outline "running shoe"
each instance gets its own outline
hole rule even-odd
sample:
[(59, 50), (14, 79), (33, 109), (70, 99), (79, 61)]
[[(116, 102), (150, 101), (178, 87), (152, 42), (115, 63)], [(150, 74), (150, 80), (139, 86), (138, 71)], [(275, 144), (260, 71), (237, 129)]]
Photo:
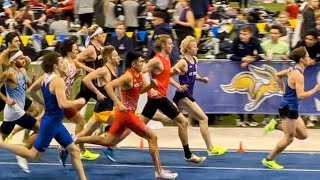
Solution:
[(80, 158), (86, 160), (95, 160), (100, 157), (100, 154), (96, 153), (93, 153), (88, 150), (84, 150), (86, 151), (80, 154)]
[(28, 161), (24, 158), (20, 156), (15, 155), (17, 156), (16, 157), (18, 165), (22, 171), (26, 173), (30, 173), (30, 171), (28, 165)]
[(62, 147), (59, 147), (59, 160), (61, 164), (65, 167), (66, 165), (66, 161), (68, 157), (69, 154), (67, 150)]
[(279, 164), (274, 160), (268, 160), (265, 158), (263, 158), (261, 162), (263, 165), (271, 169), (279, 170), (284, 168), (283, 166)]
[(219, 147), (217, 146), (211, 149), (212, 150), (207, 151), (209, 157), (210, 156), (217, 156), (225, 154), (228, 149), (224, 147)]
[(186, 157), (185, 160), (186, 161), (188, 162), (201, 163), (206, 160), (206, 157), (202, 156), (203, 157), (199, 157), (193, 154), (192, 154), (190, 158), (187, 159)]
[(161, 173), (159, 173), (155, 172), (155, 176), (156, 180), (174, 180), (176, 177), (177, 179), (178, 173), (174, 173), (168, 170), (162, 170)]
[(265, 124), (264, 131), (264, 135), (266, 135), (268, 133), (273, 131), (274, 130), (275, 130), (277, 124), (278, 124), (276, 120), (274, 118), (272, 119), (271, 119), (269, 123), (266, 125)]
[(114, 154), (113, 149), (109, 148), (105, 149), (103, 151), (106, 156), (110, 161), (115, 162), (116, 161), (114, 157)]

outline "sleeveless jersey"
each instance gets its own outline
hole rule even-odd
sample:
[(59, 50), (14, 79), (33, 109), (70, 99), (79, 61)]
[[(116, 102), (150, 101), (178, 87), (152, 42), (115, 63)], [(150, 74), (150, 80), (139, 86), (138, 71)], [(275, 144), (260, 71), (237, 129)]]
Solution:
[(66, 95), (69, 99), (70, 96), (72, 87), (75, 80), (75, 76), (77, 72), (77, 69), (73, 62), (71, 62), (67, 59), (64, 59), (64, 60), (66, 64), (66, 68), (67, 68), (65, 81), (66, 85)]
[(189, 96), (192, 96), (197, 73), (197, 64), (196, 59), (194, 64), (193, 64), (186, 59), (184, 58), (187, 64), (187, 72), (183, 75), (179, 75), (179, 83), (182, 85), (188, 85), (188, 90), (183, 92), (181, 92), (178, 90), (176, 90), (180, 92), (181, 93), (183, 93)]
[(143, 77), (141, 73), (140, 72), (139, 76), (136, 76), (133, 69), (131, 68), (127, 71), (132, 75), (133, 79), (133, 87), (129, 89), (125, 90), (121, 89), (121, 97), (122, 97), (121, 101), (126, 108), (131, 111), (135, 111), (137, 108), (137, 106), (141, 90), (142, 90), (143, 82)]
[(104, 64), (101, 53), (101, 51), (97, 49), (94, 45), (90, 44), (91, 45), (95, 48), (96, 53), (97, 57), (94, 61), (91, 61), (85, 62), (85, 65), (93, 69), (96, 69), (102, 67)]
[[(160, 98), (165, 97), (167, 96), (169, 84), (170, 82), (170, 76), (171, 78), (170, 71), (171, 65), (170, 60), (165, 58), (158, 54), (156, 54), (156, 57), (159, 58), (163, 65), (163, 69), (164, 68), (162, 72), (158, 74), (155, 74), (151, 72), (151, 75), (153, 79), (157, 80), (158, 84), (158, 86), (153, 89), (157, 90), (160, 94)], [(148, 92), (148, 96), (150, 97), (150, 95)]]
[(64, 110), (59, 107), (57, 99), (55, 95), (51, 93), (49, 87), (51, 80), (57, 76), (58, 75), (52, 74), (47, 74), (44, 79), (43, 85), (42, 85), (41, 89), (43, 94), (45, 105), (45, 115), (48, 115), (56, 117), (56, 115), (61, 116), (61, 122), (63, 116)]
[(17, 78), (17, 86), (14, 88), (10, 88), (10, 86), (6, 83), (4, 84), (6, 92), (6, 96), (11, 99), (15, 101), (15, 104), (11, 106), (7, 104), (5, 105), (4, 112), (4, 121), (11, 122), (9, 121), (14, 121), (22, 117), (25, 113), (24, 108), (25, 104), (26, 94), (27, 81), (26, 74), (21, 74), (12, 68), (8, 70), (12, 70), (15, 74)]
[[(96, 106), (95, 104), (94, 112), (98, 113), (101, 112), (109, 110), (109, 111), (113, 110), (114, 103), (113, 101), (108, 95), (104, 87), (104, 86), (99, 87), (97, 86), (96, 86), (99, 91), (106, 97), (105, 99), (101, 101), (102, 100), (97, 101)], [(117, 78), (116, 76), (112, 74), (110, 69), (106, 66), (109, 71), (111, 75), (111, 81)]]
[[(298, 112), (299, 100), (297, 96), (296, 89), (292, 89), (288, 84), (288, 79), (285, 83), (285, 92), (283, 98), (280, 102), (280, 106), (278, 107), (282, 108), (287, 105), (288, 105), (290, 110), (297, 110)], [(297, 70), (301, 72), (299, 73), (302, 73), (301, 69), (297, 68), (298, 67), (294, 67), (293, 66), (292, 71)]]

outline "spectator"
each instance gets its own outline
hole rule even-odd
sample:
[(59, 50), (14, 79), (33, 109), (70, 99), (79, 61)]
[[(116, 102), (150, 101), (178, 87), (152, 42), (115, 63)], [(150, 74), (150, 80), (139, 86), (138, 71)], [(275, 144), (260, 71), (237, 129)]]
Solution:
[(180, 42), (188, 36), (194, 36), (194, 28), (195, 20), (194, 15), (190, 7), (190, 0), (179, 0), (179, 2), (182, 6), (184, 8), (179, 18), (175, 17), (174, 18), (173, 20), (176, 25), (176, 31), (178, 38), (178, 43), (180, 46)]
[(244, 8), (247, 8), (248, 6), (248, 1), (250, 0), (239, 0), (239, 6), (240, 10), (244, 5)]
[(202, 28), (204, 26), (205, 22), (205, 18), (207, 15), (208, 10), (209, 6), (210, 5), (209, 0), (191, 0), (191, 8), (194, 14), (195, 20), (195, 27)]
[(139, 24), (138, 23), (138, 9), (140, 5), (139, 3), (134, 0), (127, 0), (123, 2), (123, 8), (124, 12), (125, 20), (127, 27), (128, 32), (133, 32), (138, 29)]
[(242, 62), (241, 66), (245, 67), (249, 64), (255, 61), (260, 60), (263, 58), (259, 55), (264, 53), (257, 38), (252, 37), (252, 28), (249, 26), (242, 26), (240, 30), (240, 34), (233, 42), (231, 48), (231, 53), (232, 55), (229, 60)]
[(303, 10), (303, 24), (301, 30), (301, 37), (304, 37), (309, 29), (315, 28), (316, 27), (315, 16), (315, 10), (318, 9), (319, 5), (319, 0), (309, 0), (308, 3), (307, 7)]
[(320, 31), (320, 13), (316, 13), (316, 27), (310, 30), (313, 30), (317, 32), (318, 33), (318, 37), (319, 39)]
[(138, 12), (138, 30), (142, 31), (146, 30), (145, 26), (146, 22), (147, 12), (147, 5), (145, 1), (146, 0), (139, 0), (138, 3), (139, 3)]
[[(231, 49), (231, 53), (233, 54), (230, 58), (230, 60), (235, 61), (240, 61), (241, 63), (241, 67), (246, 67), (251, 63), (258, 60), (260, 60), (263, 58), (259, 55), (264, 53), (263, 52), (263, 51), (258, 40), (259, 39), (254, 38), (252, 34), (252, 30), (253, 31), (251, 26), (242, 26), (240, 30), (240, 35), (233, 41)], [(260, 125), (253, 118), (252, 114), (248, 114), (248, 116), (247, 121), (244, 121), (244, 116), (243, 114), (239, 114), (240, 119), (236, 119), (236, 122), (237, 126), (247, 127), (245, 126), (248, 125), (254, 127)]]
[(75, 10), (74, 5), (75, 7), (74, 2), (74, 0), (67, 0), (59, 2), (58, 3), (58, 7), (59, 5), (58, 12), (59, 13), (63, 13), (64, 17), (67, 17), (67, 20), (73, 22), (74, 22), (75, 18), (74, 17), (74, 8)]
[(279, 24), (281, 27), (281, 37), (280, 39), (288, 43), (290, 43), (290, 38), (289, 38), (291, 33), (293, 32), (292, 29), (291, 24), (289, 22), (289, 14), (287, 12), (283, 11), (281, 12), (280, 12), (274, 24)]
[(61, 15), (60, 14), (56, 14), (54, 20), (49, 26), (49, 34), (66, 34), (70, 31), (68, 31), (69, 27), (69, 25), (68, 21), (64, 20), (61, 19)]
[(115, 0), (105, 0), (104, 5), (104, 18), (105, 16), (104, 32), (114, 32), (116, 27), (117, 19), (114, 12), (115, 10)]
[(287, 3), (286, 8), (285, 6), (285, 11), (289, 13), (289, 18), (292, 19), (296, 19), (299, 12), (299, 7), (295, 2), (295, 0), (288, 0)]
[(166, 10), (164, 11), (168, 10), (173, 2), (173, 0), (153, 0), (153, 4), (155, 5), (157, 11), (158, 10)]
[(170, 18), (168, 13), (164, 11), (157, 11), (153, 13), (153, 17), (152, 21), (151, 21), (154, 28), (154, 32), (152, 37), (148, 45), (148, 49), (147, 58), (149, 59), (153, 58), (155, 54), (154, 49), (154, 45), (155, 37), (162, 34), (166, 34), (170, 36), (173, 41), (174, 45), (173, 49), (170, 56), (171, 64), (173, 65), (178, 61), (179, 57), (179, 47), (178, 47), (176, 39), (173, 34), (172, 30), (172, 26), (169, 24)]
[(116, 48), (116, 50), (121, 58), (122, 59), (124, 60), (126, 56), (127, 53), (134, 50), (134, 44), (133, 39), (126, 36), (126, 27), (124, 23), (120, 22), (118, 22), (116, 26), (115, 33), (116, 31), (116, 36), (109, 39), (108, 43)]
[(266, 55), (265, 58), (267, 60), (288, 60), (289, 50), (289, 46), (286, 42), (279, 40), (279, 39), (281, 35), (281, 26), (277, 25), (274, 25), (270, 28), (269, 33), (270, 39), (266, 40), (265, 42), (261, 43), (261, 47), (262, 47)]
[(82, 26), (87, 25), (89, 28), (92, 24), (94, 12), (94, 1), (92, 0), (75, 0), (75, 6), (74, 13), (78, 15), (79, 17), (80, 25)]
[(315, 63), (320, 61), (320, 43), (318, 40), (318, 35), (317, 31), (313, 30), (311, 30), (307, 32), (303, 40), (300, 40), (297, 44), (293, 49), (295, 49), (299, 47), (304, 46), (309, 54), (310, 60), (311, 58), (310, 62), (313, 66)]
[(95, 0), (94, 3), (94, 17), (96, 21), (96, 22), (100, 27), (104, 27), (105, 23), (105, 20), (104, 13), (100, 13), (103, 12), (104, 0)]

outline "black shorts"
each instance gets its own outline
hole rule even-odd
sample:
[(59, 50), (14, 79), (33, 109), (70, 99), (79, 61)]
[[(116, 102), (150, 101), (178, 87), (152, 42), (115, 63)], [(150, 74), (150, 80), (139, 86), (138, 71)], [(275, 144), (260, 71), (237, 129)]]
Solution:
[(175, 119), (180, 113), (176, 107), (174, 106), (172, 102), (171, 102), (165, 97), (157, 99), (149, 98), (149, 96), (146, 104), (142, 112), (142, 115), (150, 119), (152, 119), (154, 115), (158, 109), (165, 115), (171, 119)]
[(279, 108), (279, 114), (282, 119), (287, 118), (293, 119), (297, 119), (299, 116), (298, 111), (296, 110), (290, 110), (288, 105), (284, 106), (283, 108)]
[(82, 98), (84, 98), (86, 102), (87, 104), (88, 102), (91, 98), (92, 98), (96, 100), (97, 100), (97, 95), (93, 92), (82, 82), (81, 81), (80, 90), (75, 99)]
[(195, 102), (195, 99), (191, 96), (183, 92), (176, 92), (174, 96), (173, 101), (177, 106), (178, 104), (178, 102), (182, 99), (186, 97), (193, 102)]
[[(1, 98), (0, 101), (0, 111), (3, 111), (4, 108), (6, 103), (5, 104), (5, 100), (4, 102)], [(6, 93), (5, 86), (3, 85), (0, 90), (2, 94), (6, 96)]]
[(2, 125), (1, 123), (0, 132), (7, 135), (9, 135), (11, 133), (14, 128), (16, 124), (26, 129), (28, 129), (32, 130), (34, 127), (36, 123), (36, 119), (32, 116), (26, 113), (22, 117), (17, 120), (8, 122), (7, 121), (3, 121)]
[[(32, 103), (32, 101), (27, 97), (26, 96), (24, 110), (27, 111), (31, 105)], [(0, 100), (0, 111), (4, 111), (3, 110), (6, 104), (5, 101), (4, 102), (1, 98)], [(3, 95), (7, 95), (6, 94), (5, 86), (2, 86), (1, 88), (1, 92)]]

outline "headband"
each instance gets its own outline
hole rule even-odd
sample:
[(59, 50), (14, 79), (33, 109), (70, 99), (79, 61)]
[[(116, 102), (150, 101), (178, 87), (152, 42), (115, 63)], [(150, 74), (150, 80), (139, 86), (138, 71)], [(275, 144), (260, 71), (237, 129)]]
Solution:
[(88, 36), (87, 37), (85, 43), (86, 48), (89, 44), (90, 42), (90, 39), (97, 35), (98, 34), (103, 32), (103, 30), (100, 26), (92, 35)]
[(9, 60), (9, 64), (10, 63), (16, 59), (20, 56), (24, 54), (23, 53), (22, 51), (18, 51), (17, 53), (12, 56)]

